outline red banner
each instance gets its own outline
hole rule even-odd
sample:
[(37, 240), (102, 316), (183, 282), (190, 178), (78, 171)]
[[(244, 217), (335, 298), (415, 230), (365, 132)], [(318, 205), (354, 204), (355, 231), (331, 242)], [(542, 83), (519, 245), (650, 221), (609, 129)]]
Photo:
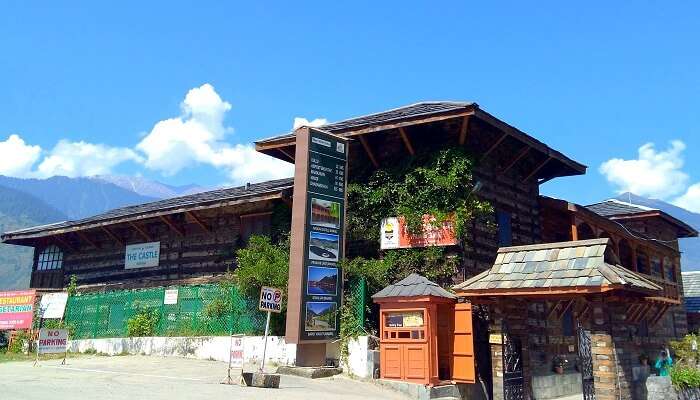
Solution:
[(390, 249), (420, 247), (437, 246), (447, 246), (459, 244), (455, 233), (453, 220), (449, 219), (441, 223), (437, 223), (436, 219), (431, 216), (427, 215), (423, 217), (423, 230), (421, 234), (411, 234), (408, 230), (402, 217), (396, 217), (386, 218), (382, 220), (381, 229), (381, 249)]
[(35, 290), (20, 291), (0, 292), (0, 330), (11, 330), (30, 329), (32, 326), (35, 298), (36, 294)]

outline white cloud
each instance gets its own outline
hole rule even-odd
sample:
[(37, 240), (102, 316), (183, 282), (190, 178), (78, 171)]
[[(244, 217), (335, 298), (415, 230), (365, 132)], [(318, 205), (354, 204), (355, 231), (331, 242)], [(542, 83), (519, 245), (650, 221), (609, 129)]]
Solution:
[(672, 203), (678, 206), (686, 209), (690, 211), (700, 213), (700, 183), (696, 183), (688, 187), (687, 191), (681, 196), (672, 201)]
[(76, 177), (109, 174), (115, 166), (127, 161), (142, 162), (141, 157), (134, 151), (128, 148), (112, 147), (101, 144), (93, 144), (82, 141), (78, 142), (71, 142), (61, 139), (39, 165), (34, 175), (45, 178), (57, 175)]
[(0, 142), (0, 175), (19, 177), (30, 177), (33, 166), (39, 158), (41, 153), (41, 147), (34, 145), (27, 145), (20, 136), (14, 134), (9, 136), (7, 140)]
[(328, 123), (327, 119), (323, 118), (317, 118), (311, 121), (310, 121), (305, 118), (299, 117), (295, 117), (294, 120), (293, 125), (293, 129), (296, 129), (302, 126), (318, 127), (324, 125)]
[(146, 155), (145, 167), (162, 172), (166, 175), (173, 175), (183, 169), (196, 164), (210, 165), (224, 171), (234, 184), (293, 175), (293, 165), (256, 152), (251, 145), (232, 145), (223, 140), (234, 130), (224, 125), (225, 113), (231, 109), (231, 104), (222, 100), (210, 83), (189, 91), (181, 105), (182, 115), (158, 122), (136, 147)]
[(689, 177), (682, 169), (684, 162), (682, 154), (686, 147), (682, 141), (676, 140), (671, 142), (670, 147), (663, 151), (657, 151), (652, 143), (645, 144), (638, 149), (638, 159), (626, 160), (617, 158), (606, 161), (600, 167), (600, 171), (610, 182), (616, 186), (619, 193), (628, 191), (643, 196), (664, 199), (680, 194), (686, 189)]

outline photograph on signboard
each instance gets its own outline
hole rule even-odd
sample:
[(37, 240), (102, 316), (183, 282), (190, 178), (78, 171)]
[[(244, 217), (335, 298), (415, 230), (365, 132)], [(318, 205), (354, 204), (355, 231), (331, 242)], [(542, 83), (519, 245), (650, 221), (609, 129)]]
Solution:
[(340, 203), (332, 201), (315, 198), (311, 197), (311, 224), (313, 225), (326, 227), (336, 229), (340, 228), (340, 216), (341, 212), (340, 207)]
[(339, 235), (316, 232), (310, 232), (309, 245), (309, 259), (323, 261), (338, 261), (339, 245)]
[(334, 331), (336, 328), (336, 302), (307, 302), (306, 307), (305, 330), (308, 331)]
[(307, 286), (307, 295), (330, 295), (334, 296), (337, 295), (338, 268), (315, 266), (313, 265), (308, 267)]

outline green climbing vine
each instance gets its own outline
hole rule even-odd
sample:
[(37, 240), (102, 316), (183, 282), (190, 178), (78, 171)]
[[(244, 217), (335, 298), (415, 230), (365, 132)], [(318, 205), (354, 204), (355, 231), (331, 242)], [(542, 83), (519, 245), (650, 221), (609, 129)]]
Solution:
[[(348, 242), (359, 241), (365, 243), (363, 256), (346, 259), (342, 264), (346, 278), (366, 278), (367, 290), (371, 294), (413, 272), (418, 273), (445, 286), (449, 286), (462, 261), (462, 254), (453, 248), (433, 247), (389, 250), (379, 251), (380, 229), (380, 220), (392, 216), (402, 216), (410, 233), (421, 233), (425, 214), (433, 216), (438, 224), (451, 220), (458, 238), (465, 241), (470, 226), (474, 223), (482, 223), (491, 231), (495, 228), (492, 205), (474, 195), (477, 183), (474, 175), (475, 161), (462, 148), (447, 148), (438, 151), (418, 155), (395, 167), (380, 169), (348, 185), (347, 226)], [(364, 334), (364, 327), (358, 327), (355, 319), (346, 314), (351, 312), (355, 300), (346, 294), (341, 312), (341, 355), (347, 355), (347, 342), (360, 334)]]

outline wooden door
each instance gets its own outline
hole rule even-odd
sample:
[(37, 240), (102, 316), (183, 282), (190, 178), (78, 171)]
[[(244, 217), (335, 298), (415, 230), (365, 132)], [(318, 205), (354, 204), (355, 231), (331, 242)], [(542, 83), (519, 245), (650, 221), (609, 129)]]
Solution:
[(455, 305), (454, 320), (454, 331), (452, 359), (452, 380), (462, 383), (476, 383), (475, 374), (474, 343), (472, 320), (472, 308), (471, 303), (459, 303)]

